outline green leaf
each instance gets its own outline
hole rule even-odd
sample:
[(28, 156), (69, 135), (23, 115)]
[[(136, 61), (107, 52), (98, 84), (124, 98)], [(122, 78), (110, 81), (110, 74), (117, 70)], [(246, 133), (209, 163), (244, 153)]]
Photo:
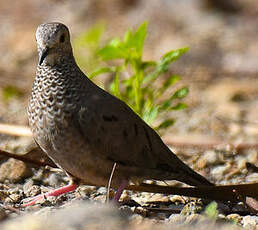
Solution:
[(204, 213), (209, 217), (214, 219), (217, 218), (218, 214), (217, 205), (218, 204), (214, 201), (210, 203), (205, 209)]
[(144, 61), (143, 63), (142, 61), (140, 68), (144, 70), (149, 67), (154, 67), (158, 64), (154, 61)]
[(160, 107), (160, 111), (162, 111), (166, 110), (170, 107), (171, 103), (171, 98), (167, 99), (169, 100), (164, 101)]
[(126, 50), (121, 47), (118, 46), (108, 45), (106, 46), (100, 50), (99, 49), (98, 55), (104, 60), (120, 59), (127, 58), (128, 54), (127, 54)]
[(123, 46), (123, 44), (120, 39), (121, 38), (115, 38), (110, 41), (109, 45), (115, 47), (119, 47)]
[(175, 92), (171, 97), (171, 99), (175, 99), (176, 98), (181, 99), (185, 97), (189, 92), (189, 91), (188, 87), (184, 87), (180, 89)]
[(184, 103), (179, 102), (179, 103), (174, 106), (170, 107), (170, 110), (181, 110), (186, 108), (188, 106)]
[(144, 121), (145, 121), (149, 124), (150, 124), (154, 121), (158, 114), (158, 107), (152, 107), (148, 113), (145, 113), (143, 117)]
[(130, 28), (125, 34), (124, 37), (124, 42), (125, 44), (129, 44), (131, 39), (133, 38), (131, 38), (132, 36), (132, 32)]
[(144, 23), (140, 25), (136, 31), (137, 32), (132, 33), (131, 30), (128, 30), (124, 38), (125, 46), (129, 48), (135, 48), (136, 51), (139, 56), (141, 56), (145, 39), (147, 32), (147, 22), (144, 22)]
[(89, 74), (89, 78), (92, 78), (96, 76), (101, 74), (114, 72), (116, 71), (116, 67), (100, 67), (94, 70), (94, 71)]
[(169, 87), (174, 84), (179, 80), (180, 80), (180, 76), (178, 75), (173, 75), (169, 77), (165, 82), (163, 86), (163, 88), (167, 89)]
[(160, 62), (156, 65), (156, 69), (147, 76), (145, 78), (143, 82), (144, 83), (148, 83), (153, 81), (159, 76), (163, 73), (167, 72), (169, 67), (170, 63), (178, 59), (183, 53), (187, 52), (189, 48), (187, 46), (186, 48), (182, 48), (177, 50), (173, 50), (168, 52), (164, 55), (162, 57)]
[(164, 121), (157, 127), (155, 128), (158, 130), (164, 129), (170, 127), (168, 126), (172, 126), (175, 122), (175, 120), (173, 119), (168, 119)]
[(168, 52), (161, 58), (161, 62), (160, 63), (157, 67), (157, 71), (159, 74), (162, 73), (166, 72), (168, 70), (169, 66), (170, 63), (176, 60), (184, 53), (188, 51), (188, 50), (187, 46), (186, 48), (176, 49), (178, 50), (173, 50)]
[(186, 53), (189, 49), (190, 48), (186, 47), (184, 48), (183, 48), (175, 50), (170, 51), (163, 55), (162, 59), (161, 60), (165, 62), (168, 62), (169, 63), (178, 59), (182, 54)]

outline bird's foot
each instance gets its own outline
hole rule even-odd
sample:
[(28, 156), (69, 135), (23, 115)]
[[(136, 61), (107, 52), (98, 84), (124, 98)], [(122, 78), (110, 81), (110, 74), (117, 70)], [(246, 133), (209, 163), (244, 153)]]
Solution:
[(120, 185), (118, 189), (115, 194), (114, 198), (113, 199), (114, 203), (117, 203), (118, 205), (119, 201), (119, 200), (124, 190), (127, 186), (129, 182), (128, 180), (123, 180)]
[(33, 205), (38, 201), (44, 198), (51, 196), (59, 196), (61, 195), (75, 190), (78, 186), (78, 185), (74, 183), (63, 187), (55, 189), (51, 191), (44, 194), (41, 194), (31, 198), (25, 199), (23, 205), (22, 203), (22, 207), (25, 207)]

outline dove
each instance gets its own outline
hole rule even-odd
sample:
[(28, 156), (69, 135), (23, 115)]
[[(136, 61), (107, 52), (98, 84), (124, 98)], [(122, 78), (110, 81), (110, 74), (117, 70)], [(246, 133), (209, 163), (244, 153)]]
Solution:
[(76, 63), (71, 45), (69, 29), (63, 24), (56, 22), (40, 24), (36, 32), (36, 37), (39, 59), (28, 107), (28, 115), (29, 123), (34, 139), (39, 146), (50, 158), (74, 180), (72, 184), (54, 191), (49, 195), (58, 195), (63, 192), (74, 190), (79, 183), (87, 183), (105, 187), (115, 163), (116, 166), (112, 180), (112, 187), (118, 188), (115, 198), (117, 202), (129, 182), (140, 183), (145, 180), (157, 180), (161, 181), (176, 180), (192, 186), (212, 186), (213, 184), (185, 164), (167, 147), (158, 134), (135, 113), (127, 104), (96, 85), (82, 72)]

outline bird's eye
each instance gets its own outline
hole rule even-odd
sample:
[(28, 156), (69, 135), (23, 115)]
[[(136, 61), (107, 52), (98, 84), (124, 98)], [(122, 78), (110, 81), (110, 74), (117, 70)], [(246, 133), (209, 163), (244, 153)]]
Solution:
[(60, 41), (59, 39), (60, 43), (63, 43), (65, 40), (65, 34), (62, 34), (60, 37)]

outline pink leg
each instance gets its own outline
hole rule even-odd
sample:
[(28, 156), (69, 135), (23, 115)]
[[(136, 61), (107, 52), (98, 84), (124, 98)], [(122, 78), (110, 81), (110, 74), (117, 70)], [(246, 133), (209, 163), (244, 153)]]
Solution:
[(113, 199), (115, 203), (119, 203), (119, 200), (123, 192), (123, 191), (127, 186), (129, 182), (127, 181), (129, 180), (123, 180), (120, 185), (118, 189), (115, 194), (115, 195)]
[(57, 196), (67, 193), (71, 191), (73, 191), (79, 186), (76, 184), (69, 184), (69, 185), (59, 188), (56, 189), (46, 193), (47, 194), (41, 194), (31, 198), (30, 201), (29, 201), (22, 205), (22, 207), (30, 206), (35, 204), (37, 201), (42, 199), (46, 197), (53, 196)]

